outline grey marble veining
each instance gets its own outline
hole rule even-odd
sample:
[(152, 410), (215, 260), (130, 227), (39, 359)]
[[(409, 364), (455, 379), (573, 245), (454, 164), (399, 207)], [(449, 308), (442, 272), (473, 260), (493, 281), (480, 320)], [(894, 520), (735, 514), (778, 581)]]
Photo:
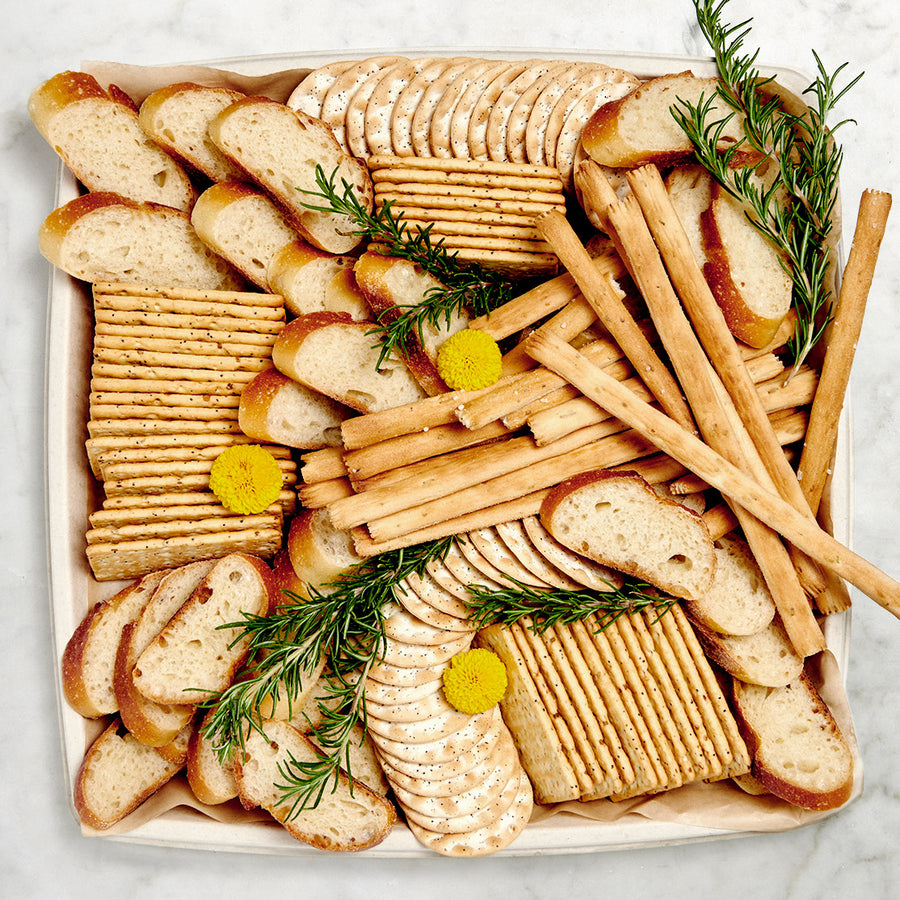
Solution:
[[(400, 0), (328, 2), (173, 0), (98, 0), (90, 5), (36, 0), (5, 13), (2, 47), (5, 75), (0, 82), (0, 225), (4, 294), (0, 316), (0, 387), (4, 405), (0, 590), (0, 682), (5, 688), (0, 744), (3, 839), (0, 843), (0, 894), (22, 898), (65, 898), (270, 895), (286, 891), (307, 897), (483, 897), (505, 895), (526, 898), (613, 896), (776, 898), (892, 898), (900, 888), (900, 621), (855, 591), (848, 692), (867, 777), (863, 797), (839, 815), (797, 832), (632, 852), (457, 862), (449, 860), (376, 861), (353, 857), (308, 860), (145, 847), (82, 839), (70, 815), (61, 771), (45, 556), (43, 431), (44, 347), (48, 267), (36, 250), (37, 227), (53, 207), (57, 162), (26, 118), (27, 94), (44, 78), (91, 58), (146, 64), (310, 50), (422, 47), (620, 50), (689, 55), (706, 52), (688, 0), (582, 0), (428, 3)], [(900, 122), (895, 114), (900, 26), (893, 0), (827, 3), (816, 0), (732, 0), (726, 8), (731, 22), (754, 18), (747, 46), (760, 48), (760, 61), (813, 71), (815, 48), (829, 70), (846, 61), (848, 75), (866, 74), (841, 105), (840, 116), (855, 119), (838, 132), (845, 151), (843, 190), (845, 253), (849, 250), (860, 193), (868, 187), (897, 193)], [(900, 575), (900, 353), (900, 227), (896, 211), (888, 226), (850, 386), (855, 430), (853, 548), (895, 577)]]

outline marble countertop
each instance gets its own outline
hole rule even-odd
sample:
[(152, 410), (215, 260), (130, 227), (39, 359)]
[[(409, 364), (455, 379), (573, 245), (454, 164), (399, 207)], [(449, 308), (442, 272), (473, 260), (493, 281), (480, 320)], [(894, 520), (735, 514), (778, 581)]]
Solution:
[[(6, 13), (0, 44), (5, 64), (0, 115), (4, 295), (0, 384), (4, 406), (0, 588), (0, 682), (10, 687), (0, 727), (0, 805), (4, 811), (0, 857), (3, 895), (20, 898), (65, 898), (264, 895), (285, 891), (306, 897), (455, 896), (578, 897), (595, 890), (608, 896), (637, 893), (660, 897), (894, 897), (900, 883), (900, 691), (900, 621), (855, 590), (848, 691), (865, 768), (864, 795), (837, 816), (791, 833), (620, 852), (457, 861), (438, 858), (402, 861), (328, 856), (301, 859), (150, 847), (83, 838), (69, 812), (62, 768), (50, 626), (44, 511), (43, 418), (46, 303), (50, 269), (36, 249), (37, 228), (53, 207), (57, 162), (27, 118), (26, 97), (39, 82), (86, 59), (156, 64), (262, 54), (378, 48), (494, 48), (617, 51), (694, 55), (707, 54), (689, 0), (458, 1), (440, 5), (410, 0), (382, 0), (378, 3), (264, 0), (243, 4), (205, 0), (98, 0), (88, 5), (37, 0)], [(815, 49), (829, 71), (846, 61), (848, 78), (863, 70), (866, 75), (840, 105), (840, 117), (856, 121), (841, 128), (845, 249), (849, 249), (860, 195), (865, 188), (899, 192), (900, 119), (895, 114), (900, 23), (891, 0), (825, 4), (814, 0), (730, 0), (725, 13), (733, 24), (753, 17), (747, 48), (760, 47), (759, 61), (813, 71)], [(894, 576), (900, 575), (900, 375), (896, 342), (900, 333), (900, 225), (895, 214), (888, 226), (853, 370), (854, 550)]]

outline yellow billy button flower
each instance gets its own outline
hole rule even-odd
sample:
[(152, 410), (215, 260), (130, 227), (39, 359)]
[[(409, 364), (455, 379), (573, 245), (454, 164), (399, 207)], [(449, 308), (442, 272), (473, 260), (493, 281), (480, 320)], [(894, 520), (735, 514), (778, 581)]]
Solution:
[(439, 374), (448, 387), (454, 390), (474, 390), (494, 384), (501, 375), (502, 359), (501, 352), (495, 340), (488, 333), (475, 329), (464, 329), (455, 333), (442, 343), (437, 353), (437, 365)]
[(506, 691), (508, 680), (506, 667), (500, 658), (489, 649), (477, 648), (457, 654), (451, 659), (450, 664), (443, 672), (443, 689), (446, 698), (451, 705), (460, 711), (469, 714), (474, 714), (488, 710), (502, 699)]
[(223, 505), (230, 511), (243, 514), (254, 514), (262, 512), (277, 500), (282, 487), (282, 475), (277, 462), (271, 453), (260, 445), (242, 444), (226, 448), (213, 462), (210, 475), (210, 488)]

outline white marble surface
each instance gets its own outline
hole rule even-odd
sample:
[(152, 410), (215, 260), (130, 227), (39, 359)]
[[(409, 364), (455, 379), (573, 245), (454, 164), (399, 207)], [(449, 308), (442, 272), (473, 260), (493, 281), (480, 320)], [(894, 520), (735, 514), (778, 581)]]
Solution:
[[(794, 833), (630, 852), (471, 861), (432, 859), (405, 862), (326, 857), (306, 860), (142, 847), (83, 839), (68, 812), (63, 782), (49, 627), (45, 543), (42, 415), (46, 300), (49, 270), (36, 248), (37, 227), (53, 206), (56, 160), (27, 120), (26, 97), (38, 82), (87, 58), (148, 64), (309, 50), (426, 47), (622, 50), (683, 54), (705, 54), (689, 0), (544, 0), (462, 0), (440, 4), (403, 0), (310, 2), (206, 0), (97, 0), (89, 4), (34, 0), (6, 9), (1, 44), (5, 75), (0, 84), (2, 239), (4, 292), (0, 386), (4, 405), (0, 590), (0, 682), (6, 689), (0, 721), (1, 894), (18, 898), (66, 898), (267, 895), (283, 892), (309, 897), (449, 896), (580, 897), (590, 892), (675, 897), (731, 896), (736, 898), (891, 897), (900, 889), (900, 728), (900, 622), (866, 598), (855, 594), (849, 692), (866, 770), (865, 795), (838, 816)], [(865, 69), (865, 77), (842, 105), (842, 115), (857, 119), (839, 132), (846, 153), (843, 174), (845, 234), (852, 234), (860, 192), (868, 186), (897, 193), (900, 125), (894, 110), (900, 82), (896, 52), (900, 30), (893, 0), (823, 3), (819, 0), (732, 0), (727, 9), (730, 22), (754, 17), (748, 47), (760, 47), (760, 61), (811, 70), (815, 48), (829, 69), (847, 60), (849, 74)], [(855, 549), (895, 577), (900, 575), (900, 484), (898, 338), (900, 334), (900, 221), (890, 220), (851, 384), (855, 426)]]

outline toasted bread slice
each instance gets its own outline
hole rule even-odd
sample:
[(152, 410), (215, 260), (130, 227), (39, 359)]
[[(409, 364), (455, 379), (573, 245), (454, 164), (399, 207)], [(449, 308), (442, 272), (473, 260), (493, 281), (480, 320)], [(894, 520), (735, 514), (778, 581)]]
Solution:
[[(601, 165), (613, 167), (634, 166), (650, 163), (666, 166), (686, 161), (693, 154), (693, 145), (671, 113), (681, 100), (695, 105), (715, 97), (717, 79), (696, 77), (690, 71), (653, 77), (622, 97), (600, 106), (588, 121), (582, 133), (582, 145), (591, 158)], [(734, 144), (742, 138), (742, 117), (735, 114), (724, 128), (720, 139), (724, 147)], [(717, 120), (734, 111), (719, 100), (714, 100), (709, 119)]]
[(197, 194), (185, 170), (142, 130), (134, 104), (119, 90), (104, 90), (91, 74), (64, 70), (36, 87), (29, 100), (29, 112), (35, 127), (73, 173), (91, 191), (114, 192), (137, 202), (155, 202), (184, 211), (189, 211)]
[(231, 181), (243, 177), (240, 168), (225, 156), (209, 139), (208, 128), (210, 121), (223, 109), (245, 96), (240, 91), (188, 82), (179, 82), (162, 87), (149, 94), (140, 105), (139, 120), (141, 127), (153, 140), (185, 165), (215, 182)]
[(187, 213), (156, 203), (140, 203), (111, 192), (91, 192), (71, 200), (48, 215), (39, 231), (39, 247), (42, 254), (54, 265), (76, 278), (93, 283), (106, 282), (218, 290), (242, 290), (245, 281), (232, 266), (207, 247), (198, 237)]
[(751, 773), (759, 783), (773, 794), (801, 807), (816, 810), (829, 810), (843, 805), (851, 797), (854, 772), (852, 753), (834, 718), (806, 673), (784, 687), (770, 688), (750, 684), (734, 679), (732, 692), (735, 710), (741, 730), (753, 756)]
[(291, 803), (283, 802), (284, 794), (278, 786), (284, 783), (286, 770), (295, 762), (313, 762), (321, 755), (311, 740), (289, 723), (269, 720), (262, 723), (263, 735), (254, 730), (247, 737), (244, 748), (235, 764), (235, 773), (240, 799), (245, 808), (263, 807), (282, 823), (293, 838), (319, 849), (331, 851), (359, 851), (375, 846), (384, 840), (397, 820), (396, 810), (388, 800), (357, 781), (351, 782), (346, 773), (341, 772), (333, 791), (326, 790), (315, 808), (303, 810), (292, 816)]
[(124, 628), (141, 613), (167, 572), (161, 570), (139, 578), (107, 600), (96, 603), (88, 612), (68, 641), (63, 653), (61, 664), (61, 681), (66, 700), (79, 714), (88, 718), (94, 718), (118, 711), (118, 702), (114, 689), (114, 675), (117, 650)]
[(238, 629), (221, 626), (242, 622), (244, 615), (265, 615), (269, 609), (271, 570), (261, 559), (241, 553), (233, 553), (220, 559), (177, 612), (137, 659), (133, 672), (134, 685), (143, 695), (158, 703), (197, 704), (212, 697), (228, 685), (247, 656), (248, 638), (238, 638)]
[(273, 347), (273, 362), (280, 371), (302, 384), (360, 412), (373, 412), (402, 405), (422, 398), (425, 394), (402, 359), (392, 353), (378, 366), (380, 347), (372, 332), (374, 323), (355, 321), (346, 313), (319, 312), (296, 317), (282, 330)]
[(198, 198), (191, 213), (191, 222), (199, 238), (218, 254), (227, 260), (247, 278), (263, 290), (269, 290), (267, 274), (270, 261), (283, 246), (297, 239), (297, 232), (282, 212), (265, 193), (241, 181), (230, 181), (215, 184), (205, 190)]
[(637, 473), (600, 470), (578, 475), (553, 488), (542, 503), (539, 519), (554, 538), (568, 548), (596, 561), (648, 582), (673, 596), (689, 599), (701, 596), (712, 584), (716, 566), (714, 546), (702, 518), (692, 510), (658, 494)]
[(74, 803), (81, 821), (90, 827), (100, 830), (106, 830), (135, 810), (148, 798), (174, 777), (185, 765), (191, 726), (186, 726), (170, 744), (164, 747), (156, 748), (142, 744), (115, 719), (90, 746), (77, 775), (74, 794)]
[(219, 149), (235, 162), (278, 202), (309, 241), (324, 250), (335, 253), (348, 253), (360, 243), (361, 236), (346, 215), (312, 210), (305, 204), (322, 205), (322, 198), (304, 192), (318, 192), (316, 171), (319, 167), (326, 177), (335, 176), (335, 187), (342, 194), (345, 181), (364, 209), (371, 209), (373, 201), (372, 188), (366, 165), (343, 151), (330, 129), (321, 121), (268, 98), (249, 97), (229, 106), (215, 117), (209, 125), (210, 138)]

